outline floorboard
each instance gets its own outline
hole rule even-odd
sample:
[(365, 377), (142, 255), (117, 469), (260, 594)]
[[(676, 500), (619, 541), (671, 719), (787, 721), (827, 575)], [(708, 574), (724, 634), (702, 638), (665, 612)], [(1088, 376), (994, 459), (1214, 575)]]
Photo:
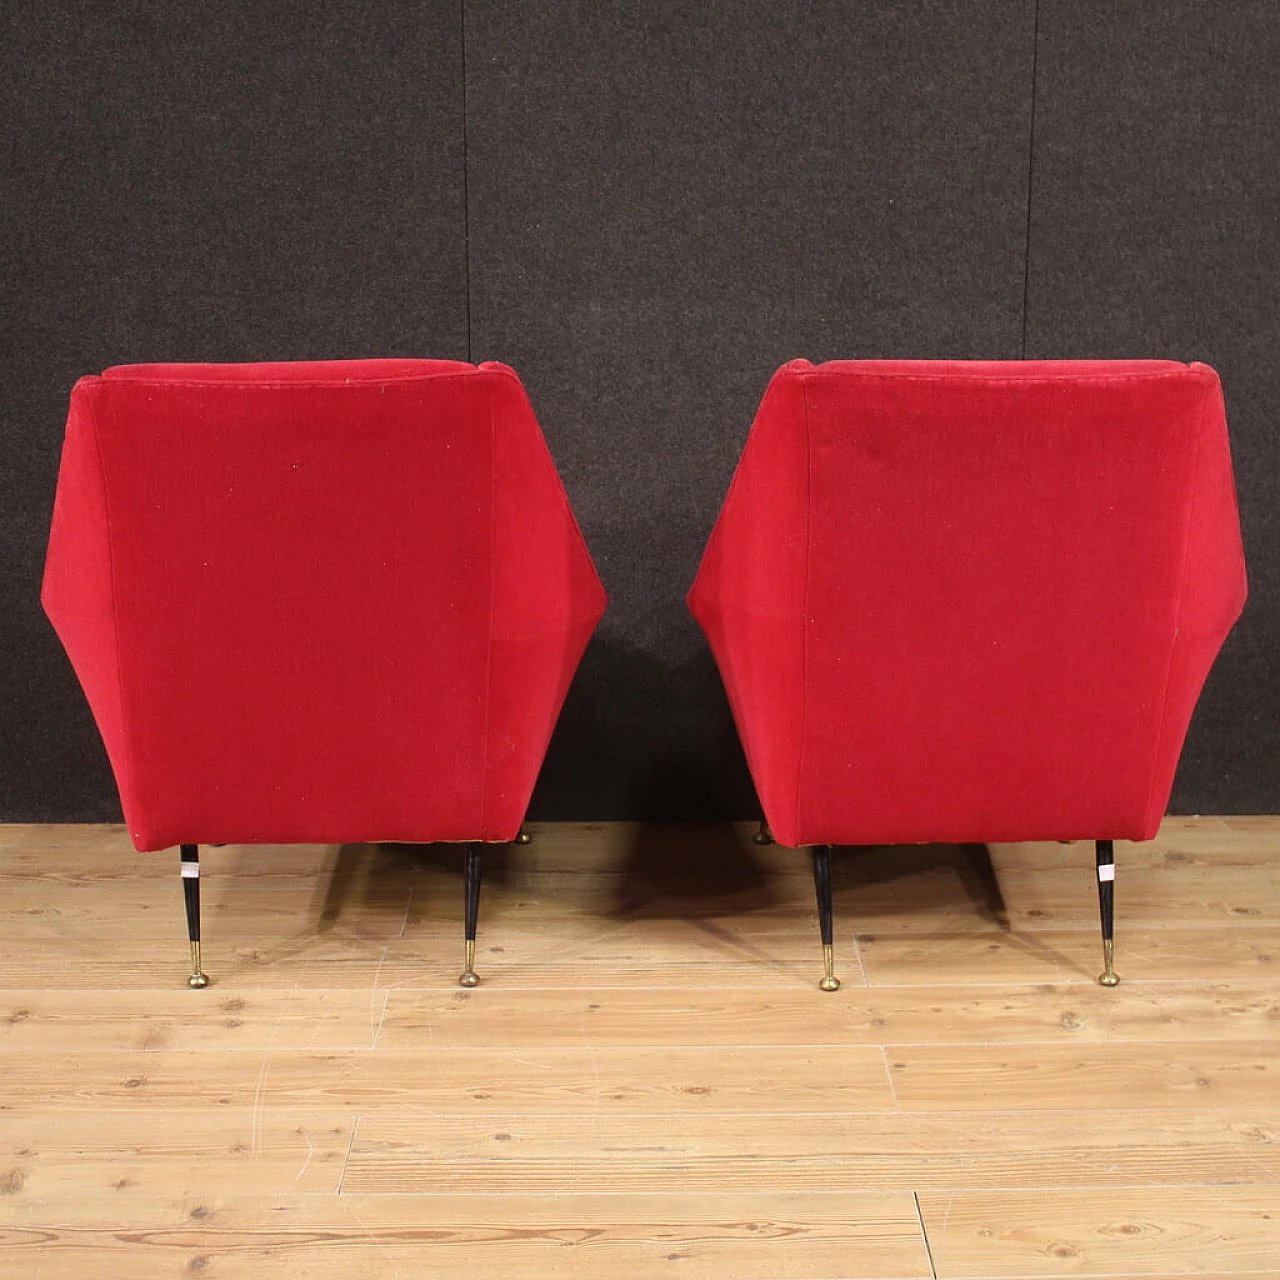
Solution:
[(120, 827), (0, 826), (0, 1277), (333, 1278), (427, 1275), (794, 1280), (966, 1280), (1280, 1277), (1280, 818), (1169, 818), (1155, 842), (1118, 846), (1117, 989), (1100, 989), (1091, 848), (1081, 843), (838, 850), (834, 875), (840, 992), (823, 994), (808, 862), (802, 852), (752, 844), (750, 827), (535, 826), (532, 845), (491, 851), (481, 913), (478, 989), (459, 989), (461, 861), (457, 848), (355, 845), (209, 849), (204, 855), (206, 991), (189, 992), (176, 854), (136, 854)]

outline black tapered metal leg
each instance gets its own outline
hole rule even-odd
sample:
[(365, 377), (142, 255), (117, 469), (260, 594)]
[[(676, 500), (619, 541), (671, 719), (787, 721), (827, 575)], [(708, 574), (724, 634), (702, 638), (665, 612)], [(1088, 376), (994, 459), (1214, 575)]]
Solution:
[(820, 984), (823, 991), (836, 991), (840, 984), (834, 973), (833, 920), (833, 905), (830, 864), (831, 845), (814, 846), (812, 853), (815, 888), (818, 907), (820, 933), (824, 959), (824, 976)]
[(774, 839), (766, 820), (762, 819), (759, 824), (758, 828), (753, 837), (754, 843), (762, 846), (774, 844)]
[(465, 858), (464, 957), (464, 969), (459, 979), (460, 984), (465, 987), (475, 987), (480, 980), (474, 970), (475, 950), (481, 880), (481, 843), (472, 843), (467, 846)]
[(202, 970), (201, 954), (200, 907), (199, 884), (200, 869), (198, 846), (194, 844), (185, 844), (180, 847), (181, 869), (186, 915), (191, 952), (192, 972), (188, 979), (189, 987), (198, 989), (208, 986), (209, 979)]
[(1114, 889), (1115, 869), (1113, 840), (1096, 840), (1096, 861), (1100, 916), (1104, 955), (1104, 971), (1098, 978), (1099, 984), (1110, 987), (1117, 985), (1119, 980), (1113, 968), (1114, 950)]

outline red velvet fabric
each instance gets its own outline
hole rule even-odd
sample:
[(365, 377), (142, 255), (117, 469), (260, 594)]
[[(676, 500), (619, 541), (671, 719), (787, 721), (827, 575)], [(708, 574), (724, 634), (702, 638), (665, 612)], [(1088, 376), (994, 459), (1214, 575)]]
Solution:
[(767, 821), (785, 845), (1152, 837), (1163, 814), (1190, 716), (1208, 670), (1245, 600), (1244, 566), (1220, 386), (1211, 368), (1163, 361), (1011, 362), (884, 361), (795, 363), (778, 370), (765, 395), (688, 600), (719, 663)]
[(140, 850), (189, 843), (506, 840), (516, 835), (571, 677), (606, 600), (521, 383), (502, 365), (398, 360), (232, 365), (127, 365), (81, 381), (73, 390), (42, 597), (90, 700), (115, 771), (129, 832)]

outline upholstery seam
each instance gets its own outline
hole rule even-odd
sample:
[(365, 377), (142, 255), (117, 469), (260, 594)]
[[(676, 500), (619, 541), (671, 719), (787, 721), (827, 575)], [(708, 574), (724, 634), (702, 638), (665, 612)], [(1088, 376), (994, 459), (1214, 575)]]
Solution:
[(1144, 820), (1149, 816), (1155, 792), (1161, 745), (1168, 713), (1168, 699), (1174, 656), (1182, 623), (1186, 570), (1193, 512), (1197, 496), (1196, 483), (1201, 469), (1200, 462), (1206, 431), (1206, 422), (1208, 407), (1212, 399), (1211, 395), (1202, 393), (1198, 417), (1196, 447), (1188, 479), (1189, 490), (1183, 521), (1182, 538), (1174, 596), (1173, 629), (1169, 645), (1152, 753), (1146, 799), (1144, 807)]
[[(568, 492), (564, 479), (528, 393), (516, 375), (514, 381), (522, 397), (534, 430), (535, 445), (549, 466), (554, 476), (558, 493), (558, 501), (580, 548), (586, 555), (601, 590), (605, 590)], [(578, 616), (571, 605), (570, 616)]]
[[(512, 371), (501, 373), (491, 369), (483, 371), (495, 375), (492, 403), (496, 403), (498, 389), (505, 383), (511, 383), (519, 397), (520, 419), (531, 429), (535, 449), (545, 463), (555, 484), (559, 506), (571, 535), (584, 558), (599, 593), (600, 600), (598, 612), (589, 602), (580, 606), (572, 600), (568, 608), (566, 625), (595, 616), (595, 620), (582, 645), (574, 670), (575, 674), (608, 603), (608, 595), (571, 502), (564, 480), (525, 387)], [(574, 677), (572, 674), (540, 745), (540, 759), (544, 762)], [(532, 794), (525, 801), (521, 821), (526, 819)], [(533, 780), (535, 788), (541, 771), (541, 764)], [(496, 623), (491, 625), (491, 636), (496, 632)], [(496, 440), (493, 452), (496, 458)]]
[(496, 617), (497, 509), (496, 493), (497, 487), (496, 395), (494, 387), (490, 386), (488, 399), (489, 413), (489, 536), (487, 551), (489, 586), (489, 621), (486, 654), (484, 728), (483, 732), (482, 787), (480, 818), (480, 840), (487, 840), (489, 805), (491, 740), (493, 733), (491, 718)]
[[(685, 597), (686, 606), (692, 607), (692, 600), (704, 567), (711, 564), (713, 551), (718, 552), (721, 536), (721, 518), (730, 507), (736, 491), (747, 483), (743, 477), (744, 464), (765, 404), (774, 385), (783, 370), (777, 370), (766, 386), (738, 455), (723, 498), (715, 515), (693, 578)], [(717, 602), (715, 607), (723, 617), (723, 606)]]
[[(126, 709), (125, 682), (123, 674), (124, 648), (121, 643), (114, 533), (114, 528), (97, 412), (87, 414), (90, 425), (105, 520), (110, 606), (114, 652), (112, 662), (120, 720), (121, 738), (131, 782), (136, 781), (136, 755), (131, 717)], [(112, 396), (109, 402), (109, 410), (114, 424), (118, 432), (118, 408)], [(133, 832), (129, 830), (128, 814), (124, 814), (126, 828), (132, 841)], [(124, 806), (121, 794), (122, 811)]]
[(797, 844), (801, 842), (801, 789), (804, 772), (804, 760), (807, 744), (809, 657), (809, 605), (811, 570), (811, 524), (812, 520), (813, 470), (809, 388), (808, 377), (801, 376), (800, 380), (805, 432), (805, 466), (804, 475), (806, 487), (804, 537), (805, 555), (801, 618), (801, 718), (794, 799)]
[(1121, 382), (1145, 379), (1150, 380), (1184, 376), (1188, 371), (1196, 372), (1192, 365), (1178, 364), (1157, 370), (1104, 373), (1013, 373), (989, 374), (965, 370), (962, 366), (973, 362), (956, 361), (956, 370), (934, 373), (859, 369), (855, 368), (830, 369), (814, 365), (805, 375), (833, 378), (856, 376), (862, 378), (879, 378), (908, 381), (944, 381), (953, 382), (959, 379), (983, 385), (1038, 382), (1051, 384), (1076, 385), (1085, 382)]
[(366, 389), (386, 384), (401, 384), (469, 377), (486, 371), (473, 366), (466, 369), (432, 374), (426, 373), (332, 380), (320, 379), (311, 380), (265, 379), (250, 378), (160, 378), (124, 376), (99, 377), (104, 383), (152, 387), (212, 387), (278, 389), (320, 388), (336, 390)]

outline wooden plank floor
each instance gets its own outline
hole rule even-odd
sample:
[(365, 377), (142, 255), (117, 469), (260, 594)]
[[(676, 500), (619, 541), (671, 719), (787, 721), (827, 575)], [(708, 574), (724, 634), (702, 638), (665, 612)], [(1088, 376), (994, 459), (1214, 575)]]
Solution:
[(1280, 1278), (1280, 818), (1170, 819), (1154, 843), (1118, 846), (1118, 989), (1101, 990), (1091, 845), (1040, 844), (838, 851), (835, 866), (839, 993), (823, 994), (808, 864), (802, 853), (752, 844), (749, 828), (546, 825), (528, 847), (492, 850), (482, 906), (478, 990), (459, 989), (461, 858), (457, 849), (360, 846), (232, 847), (204, 851), (206, 991), (188, 991), (176, 853), (137, 855), (119, 827), (0, 826), (0, 1277), (17, 1279), (503, 1277), (715, 1280), (993, 1280), (997, 1277)]

